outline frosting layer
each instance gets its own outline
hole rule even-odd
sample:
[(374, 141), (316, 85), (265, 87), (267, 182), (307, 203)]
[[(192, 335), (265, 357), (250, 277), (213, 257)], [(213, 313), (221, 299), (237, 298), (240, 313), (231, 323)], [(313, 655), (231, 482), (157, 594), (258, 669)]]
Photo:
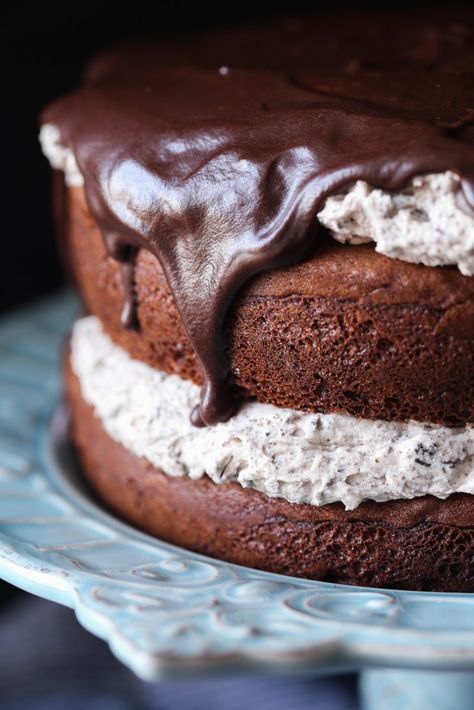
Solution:
[(80, 383), (84, 399), (93, 406), (106, 431), (135, 454), (145, 458), (171, 476), (188, 476), (194, 480), (206, 475), (216, 483), (235, 481), (244, 486), (297, 503), (308, 503), (318, 506), (340, 501), (349, 509), (353, 509), (366, 499), (382, 502), (431, 494), (442, 499), (456, 492), (474, 493), (474, 427), (452, 428), (414, 422), (403, 423), (365, 420), (342, 414), (310, 414), (254, 402), (244, 404), (234, 417), (211, 428), (198, 429), (192, 426), (186, 414), (199, 389), (191, 382), (158, 371), (132, 358), (103, 332), (99, 319), (91, 315), (76, 322), (71, 339), (71, 365)]
[(328, 197), (322, 211), (318, 213), (318, 220), (330, 230), (335, 239), (343, 243), (359, 244), (374, 241), (378, 252), (390, 257), (430, 266), (457, 265), (462, 273), (469, 276), (474, 275), (474, 217), (462, 193), (458, 176), (449, 171), (435, 175), (416, 176), (403, 191), (393, 193), (373, 188), (363, 181), (359, 181), (342, 194)]
[(134, 264), (138, 246), (148, 249), (162, 265), (204, 374), (200, 404), (194, 415), (194, 423), (215, 423), (229, 418), (238, 405), (229, 378), (229, 364), (221, 338), (225, 316), (236, 293), (254, 274), (304, 259), (319, 238), (317, 215), (328, 198), (360, 180), (380, 190), (397, 191), (406, 188), (415, 175), (450, 172), (457, 174), (467, 204), (474, 205), (473, 61), (472, 11), (448, 8), (430, 12), (428, 25), (422, 9), (419, 15), (397, 13), (342, 18), (338, 12), (329, 21), (322, 17), (185, 41), (149, 48), (116, 50), (91, 65), (82, 89), (47, 108), (42, 121), (56, 125), (66, 146), (72, 150), (82, 175), (89, 205), (111, 255), (124, 264), (124, 283), (128, 285), (125, 323), (133, 325)]
[(80, 171), (75, 157), (73, 151), (66, 146), (63, 142), (58, 127), (51, 124), (43, 124), (40, 129), (39, 138), (42, 150), (44, 154), (48, 159), (52, 168), (56, 170), (60, 170), (64, 172), (65, 182), (68, 187), (82, 187), (84, 184), (84, 179)]

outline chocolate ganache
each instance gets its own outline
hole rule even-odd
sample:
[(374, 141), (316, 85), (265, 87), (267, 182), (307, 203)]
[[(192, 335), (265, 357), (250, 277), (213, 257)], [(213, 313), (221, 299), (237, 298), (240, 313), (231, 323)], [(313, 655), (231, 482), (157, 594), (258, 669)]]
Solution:
[(123, 312), (129, 326), (133, 325), (133, 266), (137, 249), (146, 248), (160, 261), (205, 375), (200, 402), (192, 416), (194, 424), (211, 424), (227, 419), (235, 411), (237, 400), (231, 384), (222, 333), (225, 316), (238, 289), (255, 273), (299, 261), (312, 249), (320, 231), (316, 216), (326, 197), (359, 180), (386, 190), (403, 190), (415, 175), (451, 171), (460, 176), (466, 202), (474, 208), (474, 50), (472, 37), (473, 11), (456, 9), (430, 11), (429, 22), (420, 14), (325, 18), (317, 17), (138, 47), (126, 47), (106, 53), (91, 65), (81, 89), (49, 106), (41, 120), (58, 126), (65, 145), (72, 149), (84, 178), (87, 200), (111, 256), (122, 262), (128, 299)]

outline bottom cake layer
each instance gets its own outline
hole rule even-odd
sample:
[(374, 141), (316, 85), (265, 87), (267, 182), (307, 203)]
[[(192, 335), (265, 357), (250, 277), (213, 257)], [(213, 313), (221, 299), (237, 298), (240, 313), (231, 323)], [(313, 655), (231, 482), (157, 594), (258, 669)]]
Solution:
[(92, 486), (111, 509), (142, 530), (181, 546), (235, 563), (279, 573), (340, 583), (393, 588), (474, 592), (474, 496), (459, 493), (443, 501), (430, 496), (384, 503), (365, 502), (353, 511), (347, 511), (338, 503), (319, 507), (303, 504), (293, 504), (232, 483), (218, 485), (206, 478), (197, 480), (170, 477), (145, 460), (134, 455), (105, 432), (92, 407), (83, 400), (78, 379), (66, 365), (66, 389), (72, 415), (71, 434), (85, 473)]

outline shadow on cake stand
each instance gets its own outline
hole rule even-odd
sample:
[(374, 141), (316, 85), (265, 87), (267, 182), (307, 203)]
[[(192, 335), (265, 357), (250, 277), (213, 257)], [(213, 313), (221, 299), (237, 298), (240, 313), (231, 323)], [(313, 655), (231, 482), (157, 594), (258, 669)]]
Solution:
[(424, 710), (455, 710), (474, 706), (474, 595), (399, 591), (351, 587), (276, 575), (222, 562), (158, 541), (122, 523), (100, 506), (84, 483), (67, 440), (67, 415), (60, 405), (60, 349), (77, 306), (72, 295), (65, 293), (4, 320), (0, 325), (0, 577), (21, 588), (73, 608), (80, 623), (92, 633), (107, 641), (113, 653), (143, 679), (222, 673), (330, 674), (361, 670), (361, 700), (367, 710)]

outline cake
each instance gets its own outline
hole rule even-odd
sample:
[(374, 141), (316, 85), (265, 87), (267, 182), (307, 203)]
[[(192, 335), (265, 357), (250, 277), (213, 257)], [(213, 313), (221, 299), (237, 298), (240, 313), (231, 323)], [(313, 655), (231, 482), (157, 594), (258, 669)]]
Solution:
[(65, 386), (71, 414), (71, 436), (85, 475), (106, 506), (151, 535), (211, 556), (279, 573), (350, 584), (423, 590), (474, 591), (474, 67), (473, 14), (464, 7), (400, 13), (318, 15), (109, 50), (91, 62), (80, 88), (43, 111), (40, 139), (55, 173), (55, 197), (61, 247), (87, 312), (74, 324), (65, 359)]

